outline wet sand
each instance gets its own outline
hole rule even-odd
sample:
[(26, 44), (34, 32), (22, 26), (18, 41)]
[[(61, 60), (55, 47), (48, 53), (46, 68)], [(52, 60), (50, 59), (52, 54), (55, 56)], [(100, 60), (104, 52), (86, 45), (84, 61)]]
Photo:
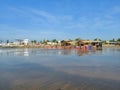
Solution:
[(118, 49), (110, 49), (108, 48), (103, 51), (82, 52), (70, 50), (56, 50), (36, 49), (25, 49), (23, 50), (19, 49), (1, 50), (0, 55), (0, 90), (120, 90), (120, 76), (119, 78), (120, 72), (120, 60), (119, 62), (120, 54), (120, 50)]

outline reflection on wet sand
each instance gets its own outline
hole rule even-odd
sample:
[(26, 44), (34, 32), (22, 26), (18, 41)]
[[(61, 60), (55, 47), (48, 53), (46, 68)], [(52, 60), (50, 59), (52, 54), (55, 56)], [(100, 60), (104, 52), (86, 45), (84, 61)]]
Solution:
[(120, 56), (119, 57), (120, 52), (118, 49), (114, 50), (108, 49), (101, 51), (93, 51), (87, 52), (76, 50), (57, 50), (37, 49), (7, 49), (5, 50), (1, 50), (0, 53), (0, 90), (120, 90), (120, 62), (119, 60)]
[[(9, 70), (8, 68), (4, 68), (3, 67), (4, 71), (2, 71), (0, 78), (0, 86), (1, 90), (34, 90), (55, 90), (59, 89), (66, 90), (99, 90), (119, 90), (119, 81), (109, 80), (103, 79), (99, 79), (84, 77), (79, 76), (75, 75), (67, 74), (62, 72), (56, 71), (50, 68), (42, 66), (43, 65), (28, 63), (29, 64), (25, 63), (27, 64), (19, 64), (16, 66), (9, 66)], [(2, 86), (2, 84), (3, 82), (4, 86)], [(9, 85), (6, 84), (9, 83)], [(13, 68), (14, 67), (16, 68)]]
[(71, 49), (63, 50), (65, 49), (61, 50), (55, 49), (48, 50), (50, 49), (29, 49), (25, 48), (27, 49), (1, 49), (0, 52), (0, 56), (4, 55), (8, 56), (12, 55), (17, 56), (28, 56), (33, 54), (46, 55), (54, 55), (52, 54), (57, 55), (76, 55), (80, 56), (89, 54), (93, 54), (99, 51), (94, 50), (90, 51), (83, 51), (75, 49)]
[(19, 56), (29, 56), (29, 52), (27, 48), (25, 49), (7, 49), (9, 50), (4, 49), (6, 50), (2, 49), (0, 51), (0, 56), (4, 55), (8, 56), (12, 55)]

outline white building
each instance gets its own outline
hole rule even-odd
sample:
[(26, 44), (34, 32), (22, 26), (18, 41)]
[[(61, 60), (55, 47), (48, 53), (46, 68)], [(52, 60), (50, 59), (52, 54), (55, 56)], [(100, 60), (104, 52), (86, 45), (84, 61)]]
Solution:
[(57, 45), (59, 43), (53, 42), (47, 42), (48, 45)]
[(29, 39), (25, 39), (22, 41), (24, 45), (28, 45), (29, 43)]
[(21, 40), (22, 39), (16, 39), (14, 43), (16, 45), (28, 45), (29, 43), (29, 39), (25, 39)]

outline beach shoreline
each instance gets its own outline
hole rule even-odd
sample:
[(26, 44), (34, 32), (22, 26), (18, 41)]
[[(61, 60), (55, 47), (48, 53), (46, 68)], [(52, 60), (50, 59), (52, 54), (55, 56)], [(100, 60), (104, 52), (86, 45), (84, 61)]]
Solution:
[[(4, 46), (0, 46), (0, 48), (43, 48), (50, 49), (48, 48), (55, 49), (61, 49), (69, 47), (76, 48), (78, 46), (68, 46), (54, 45), (6, 45)], [(112, 45), (104, 44), (103, 43), (102, 48), (120, 48), (120, 45)]]

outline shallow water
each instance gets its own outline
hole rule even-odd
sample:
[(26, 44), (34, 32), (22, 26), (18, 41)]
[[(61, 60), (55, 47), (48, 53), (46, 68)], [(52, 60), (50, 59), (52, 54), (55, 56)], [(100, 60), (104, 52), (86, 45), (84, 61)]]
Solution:
[(0, 52), (0, 90), (120, 90), (120, 49), (116, 48), (105, 48), (101, 51), (96, 51), (82, 52), (78, 50), (63, 50), (34, 49), (2, 49), (1, 47)]

